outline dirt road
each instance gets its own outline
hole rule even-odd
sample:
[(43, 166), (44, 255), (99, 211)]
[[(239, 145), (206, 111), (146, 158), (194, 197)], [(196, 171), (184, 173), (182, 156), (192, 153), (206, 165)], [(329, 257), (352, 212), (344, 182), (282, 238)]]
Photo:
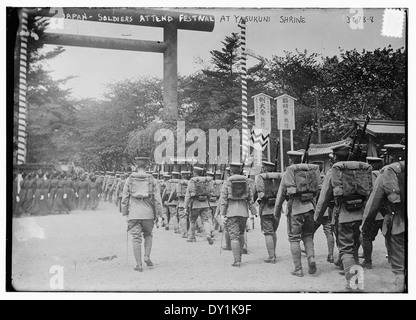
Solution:
[[(204, 238), (197, 237), (197, 243), (189, 243), (171, 230), (155, 229), (152, 254), (153, 268), (145, 268), (144, 272), (140, 273), (133, 270), (135, 264), (129, 239), (128, 256), (126, 250), (126, 222), (113, 204), (101, 202), (98, 211), (75, 211), (68, 215), (59, 215), (17, 218), (13, 219), (12, 273), (13, 285), (16, 290), (29, 291), (52, 291), (57, 290), (68, 291), (189, 292), (325, 292), (345, 292), (345, 280), (334, 265), (326, 262), (327, 253), (326, 240), (322, 229), (318, 230), (314, 240), (318, 271), (314, 276), (307, 273), (307, 260), (304, 254), (302, 258), (305, 276), (300, 279), (289, 274), (293, 267), (286, 231), (286, 219), (283, 215), (278, 231), (277, 264), (267, 264), (262, 261), (266, 256), (264, 237), (260, 230), (258, 217), (255, 221), (255, 229), (248, 232), (248, 255), (243, 255), (242, 267), (238, 268), (231, 267), (232, 255), (230, 251), (220, 251), (221, 233), (216, 233), (214, 244), (210, 246)], [(392, 292), (394, 288), (394, 276), (387, 261), (383, 235), (379, 234), (374, 244), (373, 261), (373, 270), (364, 270), (364, 291), (369, 292)], [(63, 275), (63, 289), (55, 287), (57, 270)]]

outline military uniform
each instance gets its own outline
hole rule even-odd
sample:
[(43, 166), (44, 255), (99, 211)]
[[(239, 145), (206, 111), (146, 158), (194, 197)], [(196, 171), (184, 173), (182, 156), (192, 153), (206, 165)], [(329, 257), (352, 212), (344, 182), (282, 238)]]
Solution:
[(27, 213), (31, 212), (34, 200), (34, 195), (36, 187), (36, 176), (33, 172), (29, 174), (27, 184), (25, 201), (23, 207), (23, 212)]
[(54, 203), (58, 186), (59, 179), (58, 178), (59, 173), (58, 172), (54, 172), (50, 182), (49, 201), (49, 205), (50, 211), (53, 211)]
[(86, 177), (85, 173), (82, 173), (78, 182), (77, 183), (78, 204), (78, 206), (79, 210), (86, 210), (88, 205), (88, 192), (89, 182), (86, 178)]
[(124, 186), (126, 180), (125, 178), (125, 174), (123, 173), (120, 174), (120, 179), (116, 187), (116, 191), (117, 202), (116, 202), (119, 207), (119, 211), (121, 212), (121, 204), (122, 194)]
[(392, 164), (382, 169), (381, 173), (377, 178), (372, 192), (366, 204), (361, 229), (363, 233), (368, 232), (375, 218), (382, 207), (386, 206), (388, 214), (384, 217), (382, 232), (385, 237), (389, 260), (392, 270), (396, 277), (395, 282), (396, 292), (405, 292), (405, 287), (406, 265), (405, 261), (406, 245), (406, 215), (407, 211), (405, 205), (406, 194), (405, 190), (405, 182), (406, 170), (404, 161), (400, 161)]
[[(337, 241), (338, 246), (347, 284), (346, 288), (350, 290), (349, 281), (353, 275), (349, 271), (352, 266), (359, 263), (358, 256), (358, 249), (360, 242), (360, 228), (364, 208), (357, 207), (353, 209), (349, 208), (350, 204), (345, 200), (343, 195), (338, 195), (340, 187), (334, 188), (333, 175), (332, 171), (339, 167), (346, 167), (354, 161), (337, 161), (332, 167), (325, 177), (322, 187), (314, 218), (316, 222), (320, 221), (328, 206), (330, 201), (335, 200), (335, 204), (333, 212), (333, 220), (336, 231)], [(341, 145), (333, 148), (333, 152), (339, 157), (347, 157), (350, 150), (350, 145)], [(356, 167), (366, 171), (371, 170), (371, 166), (361, 162), (354, 162)], [(367, 183), (372, 187), (371, 178)], [(367, 199), (361, 199), (362, 203)]]
[(175, 186), (173, 191), (168, 199), (168, 203), (174, 200), (178, 201), (177, 202), (177, 207), (179, 227), (179, 231), (182, 235), (183, 239), (188, 237), (188, 214), (185, 205), (185, 200), (186, 190), (188, 186), (189, 182), (189, 178), (192, 172), (186, 171), (181, 172), (182, 178)]
[[(363, 249), (363, 253), (364, 261), (360, 265), (365, 268), (372, 269), (372, 260), (373, 242), (378, 234), (379, 230), (382, 230), (383, 220), (384, 222), (384, 217), (381, 213), (382, 211), (385, 212), (386, 208), (384, 207), (377, 213), (376, 217), (372, 223), (368, 225), (366, 232), (362, 232), (362, 240), (361, 244)], [(382, 159), (377, 157), (367, 157), (367, 162), (373, 167), (372, 175), (373, 187), (375, 184), (375, 182), (380, 173), (379, 169), (381, 169), (382, 165)]]
[(249, 209), (252, 215), (256, 215), (257, 213), (255, 206), (254, 206), (250, 184), (246, 177), (238, 174), (241, 170), (242, 164), (238, 163), (229, 164), (232, 175), (224, 182), (219, 203), (220, 213), (225, 218), (225, 227), (230, 236), (231, 246), (234, 262), (231, 266), (239, 267), (241, 263), (241, 258), (245, 242), (244, 235), (245, 235), (247, 220), (249, 216)]
[(169, 218), (169, 209), (166, 202), (169, 197), (165, 195), (165, 190), (168, 184), (168, 180), (172, 179), (171, 178), (171, 175), (167, 173), (163, 175), (163, 180), (159, 182), (162, 200), (162, 217), (163, 225), (161, 225), (167, 229), (169, 228), (168, 224)]
[(281, 174), (272, 172), (275, 165), (271, 162), (263, 161), (264, 173), (259, 174), (256, 181), (254, 198), (259, 204), (259, 212), (262, 232), (265, 236), (266, 248), (269, 256), (264, 261), (267, 263), (276, 263), (276, 251), (277, 239), (276, 232), (279, 225), (279, 221), (274, 214), (274, 209), (277, 193), (281, 180)]
[(213, 178), (215, 174), (215, 179), (213, 179), (213, 193), (210, 197), (210, 205), (212, 212), (212, 228), (211, 233), (216, 229), (220, 229), (221, 233), (222, 231), (222, 227), (216, 214), (222, 187), (223, 185), (223, 180), (221, 180), (221, 174), (219, 173), (209, 172), (208, 175), (212, 176)]
[(45, 180), (43, 172), (39, 171), (41, 172), (38, 172), (38, 178), (36, 179), (33, 205), (30, 211), (31, 214), (36, 216), (39, 215), (45, 215), (50, 212), (49, 211), (48, 195), (50, 183), (49, 180)]
[(88, 191), (88, 198), (89, 206), (92, 210), (96, 210), (99, 204), (99, 195), (100, 185), (94, 173), (89, 178), (88, 184), (88, 188), (87, 193)]
[(25, 172), (21, 174), (23, 179), (20, 182), (20, 186), (19, 197), (18, 206), (17, 210), (19, 214), (25, 213), (24, 212), (25, 205), (26, 199), (27, 191), (28, 177), (28, 176)]
[[(188, 242), (195, 242), (196, 240), (195, 236), (196, 230), (196, 222), (199, 216), (200, 217), (203, 227), (206, 238), (209, 244), (212, 245), (213, 241), (211, 237), (211, 226), (210, 222), (212, 219), (212, 214), (209, 202), (209, 197), (213, 190), (212, 179), (211, 177), (203, 177), (204, 168), (194, 167), (195, 176), (190, 179), (186, 193), (184, 204), (184, 207), (188, 214), (189, 211), (190, 226), (189, 230), (190, 232)], [(196, 194), (196, 189), (200, 183), (201, 179), (205, 181), (204, 183), (207, 183), (210, 190), (204, 190), (210, 194), (206, 195), (200, 195)]]
[(171, 193), (172, 193), (177, 184), (180, 180), (180, 173), (178, 172), (172, 172), (172, 179), (170, 179), (166, 182), (166, 186), (164, 192), (162, 196), (162, 200), (165, 202), (168, 209), (166, 223), (166, 227), (165, 225), (166, 230), (169, 230), (169, 226), (171, 222), (172, 221), (173, 221), (174, 229), (175, 233), (179, 233), (179, 223), (177, 217), (177, 209), (178, 201), (174, 199), (173, 198), (170, 202), (168, 201)]
[(142, 263), (142, 236), (144, 239), (144, 262), (149, 266), (154, 266), (150, 259), (150, 255), (152, 247), (152, 234), (155, 221), (157, 217), (162, 215), (162, 204), (159, 186), (151, 175), (146, 174), (145, 169), (146, 164), (150, 158), (141, 157), (137, 157), (136, 160), (138, 168), (137, 172), (131, 174), (127, 179), (123, 188), (122, 205), (122, 214), (127, 217), (128, 227), (128, 231), (132, 236), (133, 246), (133, 250), (136, 262), (136, 266), (135, 271), (143, 272)]
[(115, 174), (114, 172), (110, 172), (110, 175), (107, 181), (107, 187), (106, 185), (107, 193), (107, 201), (110, 203), (112, 203), (113, 198), (113, 194), (114, 190), (113, 191), (114, 184), (116, 179)]
[(304, 195), (298, 190), (298, 186), (295, 175), (298, 170), (304, 172), (309, 172), (309, 181), (308, 185), (312, 185), (316, 184), (316, 189), (318, 189), (319, 174), (319, 166), (311, 164), (301, 164), (302, 153), (294, 151), (288, 151), (289, 158), (292, 163), (287, 169), (283, 176), (276, 199), (274, 211), (275, 217), (280, 220), (283, 202), (288, 198), (287, 205), (287, 229), (293, 261), (295, 268), (291, 275), (303, 277), (301, 258), (301, 254), (300, 241), (302, 240), (304, 244), (308, 261), (308, 273), (313, 275), (316, 271), (316, 263), (315, 258), (313, 237), (314, 229), (314, 222), (313, 218), (315, 207), (315, 201), (313, 192), (309, 192)]

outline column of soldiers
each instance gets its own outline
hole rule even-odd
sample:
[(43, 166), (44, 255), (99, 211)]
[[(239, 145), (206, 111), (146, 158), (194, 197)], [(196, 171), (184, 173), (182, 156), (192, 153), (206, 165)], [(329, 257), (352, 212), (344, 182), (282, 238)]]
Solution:
[[(15, 216), (38, 216), (54, 214), (68, 214), (74, 210), (97, 210), (100, 201), (105, 199), (110, 202), (114, 199), (121, 213), (121, 197), (126, 174), (120, 172), (112, 179), (107, 179), (103, 171), (97, 171), (89, 173), (85, 172), (68, 172), (53, 170), (54, 171), (44, 173), (42, 169), (37, 171), (28, 173), (23, 172), (20, 184), (20, 191), (17, 193), (17, 186), (13, 188), (14, 192), (14, 201), (13, 212)], [(17, 176), (15, 175), (14, 179), (15, 184), (17, 184)], [(105, 191), (108, 191), (106, 197), (104, 197)]]
[[(302, 163), (303, 152), (288, 151), (289, 165), (283, 174), (274, 172), (274, 163), (263, 162), (263, 171), (254, 181), (242, 172), (243, 164), (234, 162), (229, 165), (229, 175), (224, 181), (218, 179), (214, 172), (207, 175), (203, 167), (194, 167), (193, 174), (189, 171), (153, 174), (145, 172), (147, 196), (141, 196), (131, 176), (126, 181), (121, 202), (123, 214), (129, 217), (129, 230), (136, 229), (132, 234), (138, 271), (143, 271), (141, 259), (138, 255), (139, 234), (144, 234), (144, 229), (136, 228), (131, 220), (140, 220), (141, 214), (132, 219), (130, 213), (132, 208), (127, 198), (135, 198), (137, 211), (146, 202), (149, 206), (148, 219), (161, 221), (167, 231), (172, 223), (175, 231), (191, 243), (198, 242), (196, 237), (197, 221), (201, 221), (202, 233), (208, 243), (212, 245), (214, 224), (222, 233), (221, 247), (232, 252), (233, 267), (240, 267), (246, 241), (245, 235), (249, 217), (260, 215), (261, 230), (264, 235), (267, 255), (263, 262), (276, 264), (278, 259), (276, 251), (277, 239), (276, 234), (282, 213), (287, 217), (287, 233), (294, 266), (291, 275), (303, 277), (301, 241), (304, 246), (307, 259), (308, 273), (312, 275), (318, 271), (315, 256), (314, 235), (322, 224), (326, 236), (328, 249), (327, 262), (339, 265), (346, 278), (346, 290), (354, 290), (350, 282), (355, 274), (353, 266), (359, 265), (367, 270), (372, 268), (372, 244), (380, 229), (385, 237), (389, 261), (396, 276), (396, 291), (404, 292), (406, 271), (405, 260), (405, 186), (404, 182), (405, 164), (402, 145), (386, 145), (386, 165), (381, 169), (382, 159), (368, 157), (367, 162), (347, 161), (352, 148), (347, 144), (333, 147), (332, 167), (324, 177), (318, 164)], [(151, 267), (149, 245), (145, 245), (145, 263)], [(358, 250), (362, 245), (364, 261), (360, 263)], [(338, 249), (338, 262), (334, 258), (335, 243)], [(147, 229), (147, 237), (151, 236), (153, 225)]]

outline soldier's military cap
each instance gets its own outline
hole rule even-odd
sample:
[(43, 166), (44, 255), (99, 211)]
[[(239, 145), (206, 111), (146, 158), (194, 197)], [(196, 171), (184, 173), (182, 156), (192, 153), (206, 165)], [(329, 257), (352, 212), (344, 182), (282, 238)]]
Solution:
[(118, 178), (121, 176), (119, 175), (121, 174), (117, 173), (114, 175)]
[(235, 163), (230, 163), (229, 165), (230, 171), (235, 171), (233, 172), (240, 171), (243, 166), (243, 163), (233, 162)]
[(172, 173), (171, 171), (171, 175), (173, 176), (178, 177), (180, 176), (180, 172), (173, 171)]
[(193, 170), (196, 171), (203, 172), (205, 169), (202, 167), (194, 166)]
[(171, 177), (171, 174), (167, 173), (163, 175), (163, 178), (168, 179), (172, 178)]
[(210, 172), (212, 171), (206, 173), (208, 174), (206, 175), (210, 176), (214, 176), (214, 172)]
[(366, 157), (366, 159), (368, 163), (373, 162), (382, 162), (383, 160), (382, 158), (376, 157)]
[(337, 146), (332, 147), (333, 153), (339, 155), (348, 155), (350, 153), (351, 147), (351, 146), (346, 144), (342, 144)]
[(189, 171), (183, 171), (182, 170), (181, 175), (189, 175), (192, 173)]
[(148, 157), (135, 157), (135, 163), (138, 165), (144, 166), (145, 165), (150, 161), (150, 158)]
[(159, 174), (157, 172), (153, 172), (152, 175), (157, 178)]
[(262, 162), (263, 166), (269, 167), (273, 167), (276, 165), (272, 162), (264, 161)]
[(303, 156), (303, 153), (298, 151), (293, 150), (289, 150), (288, 152), (287, 150), (287, 154), (290, 158), (294, 158), (301, 157)]
[(399, 144), (387, 144), (383, 146), (386, 150), (386, 152), (390, 154), (395, 153), (403, 153), (405, 150), (405, 145)]

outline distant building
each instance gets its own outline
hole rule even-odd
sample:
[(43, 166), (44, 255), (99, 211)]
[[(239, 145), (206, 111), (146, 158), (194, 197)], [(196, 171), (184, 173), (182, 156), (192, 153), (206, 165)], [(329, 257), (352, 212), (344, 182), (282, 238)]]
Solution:
[[(381, 156), (382, 152), (381, 150), (385, 144), (401, 143), (405, 145), (404, 141), (406, 133), (405, 121), (379, 120), (371, 120), (367, 125), (365, 137), (362, 142), (362, 152), (364, 161), (366, 156), (377, 157)], [(365, 121), (355, 119), (353, 126), (343, 137), (344, 140), (348, 137), (353, 138), (357, 130), (362, 131)]]

